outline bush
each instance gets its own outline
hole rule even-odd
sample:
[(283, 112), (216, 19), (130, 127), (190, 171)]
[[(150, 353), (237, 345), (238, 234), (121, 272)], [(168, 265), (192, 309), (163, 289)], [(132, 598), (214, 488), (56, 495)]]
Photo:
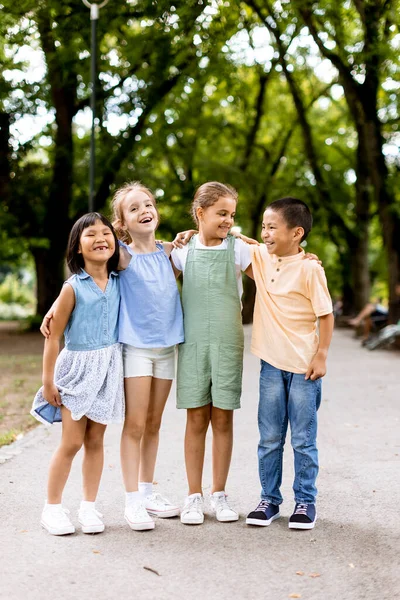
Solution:
[(35, 303), (35, 297), (32, 289), (20, 281), (18, 277), (14, 274), (8, 274), (0, 285), (0, 303), (8, 305), (18, 305), (32, 308)]
[(31, 316), (34, 312), (34, 305), (24, 305), (12, 303), (7, 303), (7, 304), (0, 302), (0, 320), (4, 321), (25, 319)]

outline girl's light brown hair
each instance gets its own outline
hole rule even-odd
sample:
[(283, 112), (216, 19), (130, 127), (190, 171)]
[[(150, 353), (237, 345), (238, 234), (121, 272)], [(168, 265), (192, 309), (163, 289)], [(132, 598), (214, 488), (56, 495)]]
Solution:
[(196, 191), (191, 207), (191, 215), (197, 226), (199, 222), (197, 215), (197, 210), (199, 207), (204, 208), (210, 207), (218, 201), (222, 197), (232, 197), (236, 203), (238, 200), (238, 193), (232, 186), (218, 182), (213, 181), (211, 182), (207, 182), (199, 186)]
[(160, 220), (155, 197), (150, 189), (148, 188), (139, 181), (130, 181), (132, 182), (127, 182), (117, 189), (114, 194), (111, 205), (112, 209), (112, 223), (117, 235), (118, 239), (127, 244), (131, 243), (132, 239), (128, 231), (122, 227), (125, 225), (122, 206), (123, 202), (128, 194), (132, 192), (142, 192), (147, 195), (156, 209), (159, 224)]

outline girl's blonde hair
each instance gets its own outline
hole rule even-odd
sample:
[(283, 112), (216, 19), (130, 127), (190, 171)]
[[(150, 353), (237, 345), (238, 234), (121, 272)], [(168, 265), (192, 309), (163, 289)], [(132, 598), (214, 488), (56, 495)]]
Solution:
[(157, 211), (158, 223), (159, 225), (159, 214), (157, 209), (156, 200), (151, 190), (144, 185), (139, 181), (131, 181), (124, 184), (119, 188), (114, 193), (111, 205), (112, 211), (112, 223), (117, 235), (118, 239), (127, 244), (131, 243), (132, 239), (128, 231), (121, 227), (125, 224), (122, 206), (123, 202), (128, 194), (131, 192), (139, 191), (145, 193), (150, 199)]
[(199, 220), (197, 214), (197, 210), (199, 207), (206, 208), (211, 206), (217, 202), (220, 197), (232, 197), (237, 203), (238, 199), (238, 193), (232, 186), (218, 182), (213, 181), (211, 182), (207, 182), (199, 186), (196, 191), (191, 207), (191, 215), (196, 224), (199, 225)]

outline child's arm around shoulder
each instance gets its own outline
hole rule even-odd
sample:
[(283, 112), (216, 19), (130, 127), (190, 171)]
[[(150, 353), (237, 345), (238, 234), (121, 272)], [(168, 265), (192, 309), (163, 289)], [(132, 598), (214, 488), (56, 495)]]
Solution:
[(125, 270), (128, 266), (132, 259), (131, 255), (127, 249), (126, 245), (121, 242), (119, 242), (120, 249), (120, 253), (118, 265), (118, 271)]
[(239, 257), (241, 271), (245, 274), (252, 279), (254, 279), (252, 264), (252, 258), (254, 251), (260, 249), (260, 244), (258, 241), (248, 237), (234, 230), (230, 231), (235, 238), (235, 255), (237, 253)]
[(53, 406), (57, 406), (61, 405), (61, 399), (57, 388), (54, 382), (54, 371), (55, 365), (60, 349), (60, 341), (75, 305), (75, 294), (72, 287), (65, 283), (54, 305), (54, 313), (52, 318), (51, 331), (45, 341), (43, 359), (43, 369), (42, 373), (43, 393), (44, 398)]

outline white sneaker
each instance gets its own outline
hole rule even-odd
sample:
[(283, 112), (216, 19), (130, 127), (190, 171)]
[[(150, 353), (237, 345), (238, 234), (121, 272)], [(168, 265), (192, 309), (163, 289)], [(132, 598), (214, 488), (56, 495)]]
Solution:
[(148, 513), (143, 503), (141, 502), (135, 502), (127, 505), (126, 504), (124, 517), (131, 529), (138, 531), (145, 530), (154, 529), (155, 525), (154, 521)]
[(212, 510), (215, 512), (217, 520), (221, 522), (230, 522), (239, 520), (239, 515), (236, 511), (232, 509), (228, 502), (226, 493), (223, 491), (221, 492), (214, 492), (210, 497), (210, 502)]
[(172, 504), (169, 500), (162, 496), (158, 493), (154, 493), (144, 498), (144, 504), (147, 511), (150, 515), (155, 516), (162, 518), (167, 518), (172, 517), (179, 516), (180, 510), (178, 506)]
[(85, 507), (80, 509), (78, 513), (78, 520), (81, 526), (83, 533), (90, 534), (104, 532), (105, 526), (100, 517), (104, 516), (93, 507)]
[(188, 496), (186, 500), (180, 517), (181, 523), (186, 524), (192, 525), (203, 524), (204, 520), (203, 505), (203, 498), (200, 493), (196, 493)]
[(69, 511), (63, 508), (61, 504), (54, 505), (46, 504), (42, 512), (41, 519), (41, 524), (51, 535), (65, 535), (75, 533), (75, 528), (68, 517)]

